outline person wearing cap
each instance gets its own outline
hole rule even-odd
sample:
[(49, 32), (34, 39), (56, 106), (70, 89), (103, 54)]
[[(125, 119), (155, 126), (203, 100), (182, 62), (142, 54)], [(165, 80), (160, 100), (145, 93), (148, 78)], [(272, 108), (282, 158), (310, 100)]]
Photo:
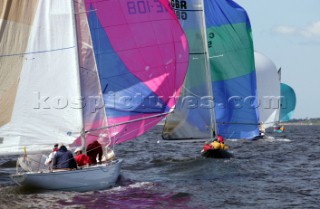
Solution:
[(64, 144), (59, 144), (58, 147), (59, 148), (55, 155), (54, 154), (53, 163), (53, 169), (75, 169), (77, 168), (77, 164), (75, 160), (71, 151), (67, 150), (66, 146), (62, 145)]
[(82, 153), (82, 148), (80, 147), (78, 147), (74, 152), (76, 156), (75, 155), (75, 159), (77, 163), (77, 165), (81, 167), (82, 166), (89, 166), (91, 164), (91, 160), (90, 159), (87, 155), (83, 154)]
[(58, 144), (55, 144), (53, 148), (53, 152), (51, 152), (45, 162), (45, 165), (49, 166), (49, 169), (52, 169), (52, 161), (54, 157), (54, 156), (58, 150)]

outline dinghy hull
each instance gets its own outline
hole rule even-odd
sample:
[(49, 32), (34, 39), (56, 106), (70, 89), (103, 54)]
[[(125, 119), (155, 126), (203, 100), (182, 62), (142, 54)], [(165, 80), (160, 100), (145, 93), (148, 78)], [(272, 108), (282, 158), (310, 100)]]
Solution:
[(109, 188), (114, 186), (120, 174), (120, 168), (122, 163), (121, 159), (107, 163), (77, 170), (67, 171), (57, 171), (45, 173), (27, 173), (17, 174), (11, 175), (11, 179), (20, 186), (36, 188), (48, 190), (71, 191), (76, 191), (80, 192), (100, 190)]
[(202, 156), (208, 158), (231, 158), (234, 156), (231, 153), (225, 150), (219, 149), (211, 149), (209, 150), (205, 151), (207, 152), (202, 152)]

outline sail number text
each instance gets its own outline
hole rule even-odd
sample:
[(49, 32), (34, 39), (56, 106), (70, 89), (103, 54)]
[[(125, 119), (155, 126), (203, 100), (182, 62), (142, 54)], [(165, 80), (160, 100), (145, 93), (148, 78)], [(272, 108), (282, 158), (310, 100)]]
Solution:
[(140, 0), (138, 1), (128, 1), (127, 4), (128, 13), (131, 14), (144, 14), (154, 12), (158, 13), (167, 12), (167, 9), (163, 7), (159, 0), (150, 0), (150, 3), (149, 0)]
[(210, 32), (207, 37), (208, 37), (208, 48), (211, 48), (213, 45), (212, 40), (215, 36), (213, 32)]
[(186, 10), (187, 8), (187, 2), (184, 0), (171, 0), (171, 5), (172, 7), (175, 11), (175, 13), (178, 19), (185, 20), (186, 20), (188, 16), (187, 17), (187, 12), (182, 10)]

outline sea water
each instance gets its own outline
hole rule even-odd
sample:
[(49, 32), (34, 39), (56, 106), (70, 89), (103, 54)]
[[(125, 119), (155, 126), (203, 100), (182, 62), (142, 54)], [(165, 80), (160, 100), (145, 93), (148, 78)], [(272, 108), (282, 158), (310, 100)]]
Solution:
[(15, 157), (0, 157), (0, 208), (121, 208), (125, 209), (132, 208), (246, 208), (319, 208), (320, 202), (320, 148), (319, 144), (320, 136), (320, 126), (286, 126), (285, 132), (280, 134), (268, 130), (266, 139), (254, 141), (226, 141), (234, 155), (233, 159), (205, 159), (199, 156), (203, 143), (167, 143), (161, 140), (162, 126), (157, 126), (144, 135), (135, 140), (121, 144), (115, 147), (117, 157), (124, 159), (120, 177), (116, 186), (108, 190), (82, 193), (73, 192), (41, 191), (22, 190), (11, 182), (9, 175), (15, 172)]

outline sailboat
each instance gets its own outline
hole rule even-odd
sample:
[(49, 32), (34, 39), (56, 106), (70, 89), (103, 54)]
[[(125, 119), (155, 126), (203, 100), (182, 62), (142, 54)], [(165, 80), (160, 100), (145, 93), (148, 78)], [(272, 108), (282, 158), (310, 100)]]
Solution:
[(61, 142), (73, 149), (80, 146), (84, 149), (87, 145), (96, 140), (107, 147), (135, 138), (150, 129), (171, 112), (175, 104), (175, 98), (179, 95), (188, 65), (188, 46), (186, 38), (175, 15), (165, 0), (153, 1), (121, 0), (98, 1), (90, 0), (58, 0), (50, 1), (28, 0), (4, 0), (0, 6), (0, 107), (0, 155), (25, 155), (17, 161), (23, 167), (17, 169), (18, 173), (10, 176), (17, 184), (52, 190), (83, 191), (104, 189), (114, 185), (119, 175), (122, 160), (118, 159), (81, 169), (66, 171), (49, 170), (43, 166), (43, 154), (51, 150), (54, 143)]
[[(255, 64), (257, 79), (257, 87), (259, 99), (259, 107), (258, 105), (259, 113), (259, 118), (261, 123), (262, 129), (266, 129), (274, 126), (279, 123), (280, 103), (281, 99), (280, 94), (280, 81), (278, 73), (278, 70), (275, 65), (268, 57), (261, 53), (257, 52), (254, 53), (255, 59)], [(265, 132), (261, 131), (260, 138), (263, 138)]]
[(255, 52), (255, 65), (257, 73), (257, 81), (259, 100), (259, 111), (260, 121), (263, 125), (265, 129), (270, 127), (274, 127), (274, 132), (280, 133), (284, 131), (284, 126), (278, 123), (283, 122), (290, 120), (294, 111), (296, 103), (296, 97), (293, 89), (288, 85), (281, 82), (281, 68), (278, 70), (273, 62), (267, 57), (259, 52)]
[(287, 84), (281, 82), (281, 74), (282, 70), (283, 69), (279, 68), (278, 73), (280, 85), (280, 93), (281, 97), (280, 104), (280, 110), (278, 123), (275, 125), (273, 131), (278, 133), (282, 133), (285, 129), (284, 125), (280, 125), (281, 122), (286, 122), (290, 120), (291, 119), (295, 109), (296, 103), (296, 96), (295, 92), (293, 88)]
[(288, 121), (292, 118), (296, 105), (296, 95), (294, 90), (290, 85), (283, 83), (281, 83), (281, 88), (280, 86), (281, 92), (281, 103), (280, 114), (279, 118), (280, 122), (284, 122)]
[(190, 49), (189, 67), (182, 93), (182, 98), (178, 101), (174, 113), (167, 117), (165, 123), (163, 133), (163, 139), (170, 141), (176, 140), (185, 141), (205, 140), (212, 139), (214, 134), (229, 139), (252, 139), (259, 135), (258, 126), (258, 118), (256, 86), (256, 77), (254, 63), (253, 44), (251, 34), (251, 26), (246, 11), (234, 2), (230, 0), (196, 0), (176, 1), (172, 0), (171, 3), (187, 36)]
[[(290, 85), (283, 83), (280, 84), (281, 94), (280, 107), (279, 122), (286, 122), (290, 120), (291, 119), (295, 109), (296, 105), (296, 95), (294, 90)], [(274, 128), (274, 132), (281, 133), (285, 130), (285, 129), (284, 125), (276, 124)]]

